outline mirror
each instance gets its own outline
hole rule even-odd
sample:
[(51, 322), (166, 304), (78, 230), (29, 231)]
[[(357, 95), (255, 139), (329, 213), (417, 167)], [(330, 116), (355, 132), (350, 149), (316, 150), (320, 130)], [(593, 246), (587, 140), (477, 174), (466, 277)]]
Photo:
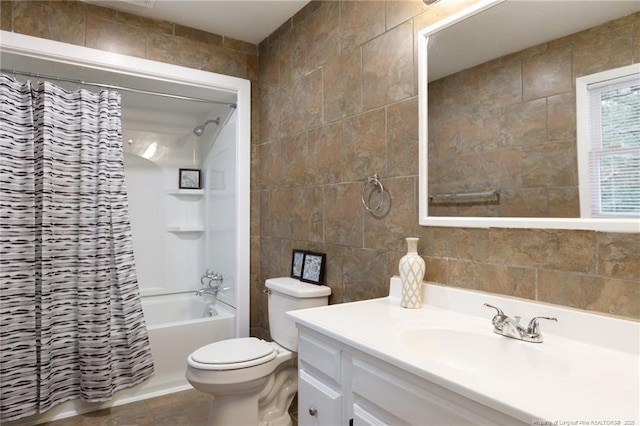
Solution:
[[(640, 232), (640, 221), (633, 219), (580, 218), (578, 175), (576, 156), (575, 77), (633, 63), (633, 22), (637, 23), (640, 2), (618, 1), (558, 1), (484, 0), (421, 31), (419, 38), (419, 119), (420, 131), (419, 172), (420, 224), (437, 226), (589, 229), (620, 232)], [(628, 31), (629, 57), (622, 57), (614, 51)]]

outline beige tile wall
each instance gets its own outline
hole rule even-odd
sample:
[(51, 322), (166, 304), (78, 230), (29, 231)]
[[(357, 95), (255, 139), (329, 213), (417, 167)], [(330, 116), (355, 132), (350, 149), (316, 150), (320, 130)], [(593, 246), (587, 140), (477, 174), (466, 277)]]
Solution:
[[(466, 193), (500, 189), (500, 201), (480, 198), (468, 203), (432, 202), (428, 213), (434, 216), (566, 217), (580, 217), (576, 151), (575, 78), (586, 74), (632, 64), (634, 60), (634, 27), (640, 27), (640, 12), (581, 32), (526, 49), (453, 74), (430, 84), (429, 97), (429, 193)], [(602, 46), (606, 49), (594, 63), (584, 60), (584, 53), (595, 46)]]
[[(427, 278), (444, 284), (495, 292), (635, 318), (640, 317), (640, 242), (637, 235), (572, 231), (494, 229), (426, 228), (417, 224), (417, 31), (447, 16), (475, 0), (444, 1), (427, 9), (417, 0), (392, 2), (313, 1), (259, 45), (259, 71), (254, 46), (162, 21), (153, 21), (78, 2), (2, 2), (0, 10), (2, 29), (83, 45), (102, 43), (101, 48), (252, 79), (253, 83), (251, 242), (252, 333), (263, 334), (268, 329), (266, 300), (261, 291), (265, 278), (288, 275), (293, 247), (327, 253), (327, 280), (333, 291), (332, 304), (386, 295), (389, 277), (397, 273), (397, 262), (406, 250), (404, 237), (420, 236), (419, 250), (427, 262)], [(363, 178), (378, 172), (386, 189), (383, 211), (376, 215), (366, 212), (359, 201)], [(635, 61), (640, 57), (640, 30), (636, 24), (634, 31)], [(85, 27), (93, 18), (103, 26)], [(81, 27), (80, 35), (72, 31), (70, 23)]]
[[(260, 118), (259, 165), (258, 179), (253, 184), (254, 210), (260, 217), (252, 229), (253, 248), (260, 251), (260, 272), (252, 283), (252, 301), (260, 300), (260, 310), (252, 310), (252, 326), (267, 329), (266, 301), (260, 290), (265, 278), (289, 274), (292, 248), (327, 252), (327, 282), (333, 288), (332, 304), (386, 295), (389, 277), (397, 273), (397, 263), (405, 250), (405, 236), (420, 236), (419, 252), (427, 261), (427, 278), (444, 284), (527, 298), (634, 318), (640, 317), (640, 238), (635, 235), (560, 230), (427, 228), (417, 224), (417, 31), (474, 1), (462, 2), (441, 2), (428, 9), (418, 1), (312, 2), (259, 45)], [(527, 72), (516, 81), (511, 74), (522, 75), (519, 67), (480, 74), (486, 85), (500, 85), (504, 102), (512, 101), (514, 87), (522, 101), (521, 79), (531, 79), (524, 97), (532, 102), (512, 111), (514, 121), (520, 115), (537, 116), (536, 99), (547, 96), (551, 113), (548, 125), (550, 136), (561, 141), (573, 137), (561, 124), (574, 118), (566, 115), (564, 105), (571, 100), (572, 75), (535, 80)], [(386, 190), (383, 212), (375, 215), (364, 210), (359, 197), (363, 180), (374, 172), (379, 174)], [(609, 45), (608, 39), (592, 35), (573, 53), (576, 73), (595, 65), (584, 59), (589, 44)], [(625, 43), (632, 42), (638, 59), (638, 20), (621, 25), (627, 32)], [(558, 46), (537, 63), (555, 64), (566, 59), (567, 52)], [(501, 158), (484, 157), (478, 167), (510, 159), (508, 151)], [(552, 151), (572, 161), (574, 148)], [(528, 129), (507, 129), (515, 136), (532, 136)], [(539, 159), (549, 155), (545, 150), (532, 150), (531, 157)], [(546, 107), (541, 117), (547, 127)], [(557, 216), (569, 214), (558, 208)], [(561, 191), (556, 197), (571, 197)]]

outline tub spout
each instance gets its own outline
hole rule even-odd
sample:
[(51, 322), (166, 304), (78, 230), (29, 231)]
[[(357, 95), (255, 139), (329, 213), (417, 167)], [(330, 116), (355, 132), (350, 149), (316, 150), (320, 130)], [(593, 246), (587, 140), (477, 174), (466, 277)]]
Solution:
[(203, 288), (196, 291), (196, 296), (210, 295), (214, 297), (214, 298), (218, 296), (217, 295), (219, 291), (219, 289), (205, 288)]

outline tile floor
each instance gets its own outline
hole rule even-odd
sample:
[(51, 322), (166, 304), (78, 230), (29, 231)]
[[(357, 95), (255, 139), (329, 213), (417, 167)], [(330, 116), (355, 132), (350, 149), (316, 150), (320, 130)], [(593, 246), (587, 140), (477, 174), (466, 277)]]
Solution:
[(149, 425), (160, 426), (196, 426), (205, 425), (208, 412), (208, 406), (209, 400), (207, 395), (192, 389), (163, 396), (105, 409), (47, 423), (44, 425), (51, 426), (114, 426), (118, 425), (137, 426), (145, 426)]
[[(158, 426), (202, 426), (206, 425), (209, 403), (209, 397), (203, 393), (192, 389), (163, 396), (101, 410), (51, 422), (45, 423), (46, 426), (145, 426), (149, 425)], [(298, 425), (294, 413), (292, 416), (293, 426)], [(297, 407), (297, 400), (293, 401), (292, 408)]]

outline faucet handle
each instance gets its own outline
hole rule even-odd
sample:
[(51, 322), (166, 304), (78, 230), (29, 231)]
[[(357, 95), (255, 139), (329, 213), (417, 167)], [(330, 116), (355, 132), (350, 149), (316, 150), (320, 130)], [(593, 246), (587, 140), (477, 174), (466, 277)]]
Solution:
[(209, 278), (209, 282), (208, 283), (209, 287), (218, 291), (220, 290), (224, 279), (223, 275), (214, 272), (211, 276), (207, 277)]
[(484, 306), (495, 309), (497, 311), (496, 316), (505, 317), (507, 317), (506, 316), (503, 311), (499, 308), (495, 306), (491, 305), (487, 303), (484, 303)]
[(200, 281), (203, 286), (206, 285), (205, 280), (206, 279), (210, 279), (211, 277), (212, 272), (210, 268), (207, 268), (203, 275), (201, 277)]
[(497, 315), (504, 315), (504, 312), (499, 308), (495, 306), (491, 305), (487, 303), (482, 304), (487, 307), (495, 309), (497, 311)]
[(527, 329), (527, 333), (532, 334), (539, 335), (540, 333), (540, 329), (538, 321), (540, 319), (548, 320), (553, 321), (558, 321), (557, 318), (553, 317), (545, 317), (539, 316), (541, 317), (535, 317), (530, 321)]
[(491, 305), (487, 303), (484, 303), (484, 306), (495, 309), (497, 313), (496, 314), (493, 318), (492, 320), (492, 324), (493, 324), (495, 328), (501, 328), (503, 325), (504, 321), (508, 318), (503, 311), (499, 308), (495, 306)]

